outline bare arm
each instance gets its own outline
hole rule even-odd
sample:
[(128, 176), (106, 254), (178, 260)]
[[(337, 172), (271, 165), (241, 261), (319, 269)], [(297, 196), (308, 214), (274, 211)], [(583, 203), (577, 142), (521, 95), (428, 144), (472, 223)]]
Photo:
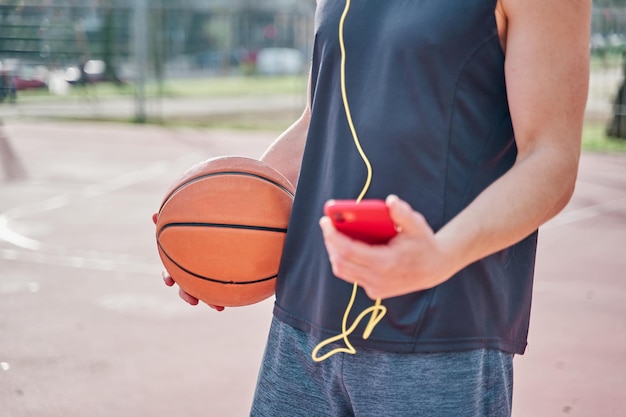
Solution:
[(302, 115), (284, 132), (275, 140), (263, 154), (260, 159), (280, 172), (289, 179), (292, 184), (296, 187), (300, 170), (310, 119), (310, 95), (311, 81), (309, 76), (307, 92), (307, 105)]
[[(310, 117), (310, 95), (308, 93), (307, 105), (302, 115), (284, 132), (275, 140), (263, 154), (260, 159), (280, 172), (296, 187), (299, 174)], [(191, 305), (197, 305), (199, 300), (179, 288), (179, 297)], [(177, 283), (173, 279), (165, 269), (162, 273), (163, 280), (167, 286), (173, 286)], [(224, 307), (211, 305), (211, 307), (219, 311), (224, 310)], [(156, 225), (156, 214), (153, 214), (153, 221)], [(308, 91), (310, 93), (310, 77)]]
[(397, 198), (388, 198), (392, 219), (404, 230), (390, 244), (381, 248), (370, 247), (347, 239), (334, 230), (328, 219), (323, 219), (321, 223), (334, 272), (339, 277), (349, 282), (358, 282), (372, 298), (386, 298), (436, 286), (473, 262), (520, 241), (561, 210), (567, 204), (573, 192), (578, 168), (583, 117), (588, 87), (589, 63), (589, 31), (591, 0), (500, 0), (507, 24), (505, 71), (508, 95), (518, 152), (517, 160), (512, 168), (483, 192), (463, 211), (435, 234), (421, 215)]
[(590, 0), (503, 0), (502, 5), (508, 21), (505, 70), (509, 102), (519, 156), (512, 169), (483, 193), (461, 214), (438, 233), (437, 238), (448, 252), (455, 254), (454, 269), (458, 269), (476, 260), (515, 243), (527, 236), (560, 211), (570, 199), (574, 189), (578, 167), (583, 118), (588, 89), (589, 67), (589, 40)]

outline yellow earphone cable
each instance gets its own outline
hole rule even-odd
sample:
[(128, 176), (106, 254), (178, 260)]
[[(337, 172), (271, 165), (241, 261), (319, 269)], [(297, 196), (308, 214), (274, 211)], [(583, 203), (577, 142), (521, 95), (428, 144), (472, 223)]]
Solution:
[(341, 55), (340, 80), (342, 98), (347, 120), (355, 145), (367, 168), (367, 175), (366, 182), (360, 194), (356, 200), (357, 203), (361, 201), (369, 188), (371, 181), (373, 172), (371, 164), (364, 151), (360, 143), (353, 121), (347, 96), (346, 83), (346, 73), (345, 69), (346, 63), (346, 55), (344, 38), (343, 33), (344, 24), (350, 7), (351, 0), (346, 0), (346, 6), (340, 20), (339, 27), (339, 39)]
[[(354, 282), (353, 286), (352, 295), (344, 313), (342, 321), (342, 332), (338, 335), (327, 339), (319, 343), (312, 352), (312, 359), (316, 362), (320, 362), (337, 353), (344, 353), (355, 354), (356, 350), (350, 342), (348, 336), (353, 333), (357, 326), (365, 316), (371, 313), (371, 317), (363, 333), (363, 339), (368, 339), (374, 328), (382, 319), (386, 313), (386, 307), (381, 304), (381, 299), (377, 299), (374, 305), (361, 312), (351, 326), (347, 329), (347, 321), (357, 295), (358, 283)], [(355, 145), (367, 168), (367, 177), (366, 182), (360, 194), (356, 200), (358, 204), (362, 200), (370, 186), (373, 174), (372, 166), (361, 146), (352, 118), (347, 96), (346, 87), (346, 55), (344, 39), (344, 24), (350, 8), (351, 0), (346, 0), (346, 4), (339, 23), (339, 39), (341, 55), (341, 65), (340, 69), (341, 83), (341, 92), (347, 120)], [(318, 352), (326, 346), (342, 339), (346, 346), (334, 349), (319, 357)]]

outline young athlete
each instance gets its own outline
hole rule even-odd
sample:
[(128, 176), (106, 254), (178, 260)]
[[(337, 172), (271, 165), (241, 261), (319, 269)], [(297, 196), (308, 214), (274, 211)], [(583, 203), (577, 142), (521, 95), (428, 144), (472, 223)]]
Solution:
[[(251, 416), (511, 416), (513, 355), (524, 353), (528, 334), (537, 229), (566, 205), (573, 192), (579, 160), (582, 125), (588, 85), (590, 0), (318, 0), (308, 105), (302, 116), (261, 157), (298, 185), (277, 284), (274, 315)], [(386, 245), (368, 245), (342, 235), (322, 213), (323, 204), (330, 199), (356, 199), (363, 191), (365, 198), (385, 199), (399, 234)], [(346, 328), (379, 298), (387, 313), (372, 327), (365, 318), (346, 336)], [(181, 297), (194, 305), (198, 301), (182, 291)], [(173, 285), (173, 280), (165, 274), (166, 284)], [(352, 296), (355, 282), (360, 289)]]

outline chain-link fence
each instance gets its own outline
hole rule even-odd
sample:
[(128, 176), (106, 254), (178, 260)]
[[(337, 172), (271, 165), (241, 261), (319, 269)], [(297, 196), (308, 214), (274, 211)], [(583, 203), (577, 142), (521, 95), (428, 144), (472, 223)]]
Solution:
[[(0, 0), (0, 59), (3, 75), (0, 79), (0, 101), (17, 102), (15, 106), (0, 105), (0, 111), (6, 115), (138, 119), (178, 120), (183, 118), (201, 120), (227, 119), (235, 113), (262, 113), (261, 120), (272, 119), (268, 115), (283, 113), (290, 119), (302, 109), (306, 88), (306, 72), (312, 41), (315, 0)], [(592, 34), (590, 48), (592, 67), (587, 117), (593, 120), (608, 121), (613, 115), (625, 113), (620, 103), (615, 103), (626, 69), (626, 7), (595, 7), (592, 16)]]
[(626, 73), (626, 7), (605, 7), (603, 8), (594, 8), (592, 16), (590, 51), (591, 55), (591, 71), (589, 95), (587, 110), (587, 120), (604, 123), (604, 130), (609, 136), (622, 138), (626, 138), (626, 91), (623, 86)]
[[(2, 0), (0, 4), (0, 62), (2, 73), (0, 100), (17, 103), (14, 107), (5, 106), (4, 112), (26, 116), (35, 113), (52, 116), (77, 117), (84, 113), (97, 118), (144, 118), (182, 117), (186, 110), (199, 115), (204, 104), (199, 99), (201, 91), (209, 93), (216, 91), (230, 112), (237, 110), (238, 103), (226, 103), (228, 97), (254, 95), (254, 89), (259, 88), (257, 100), (268, 99), (268, 106), (283, 110), (304, 105), (291, 96), (304, 96), (307, 62), (310, 51), (315, 0), (212, 0), (133, 0), (128, 2), (120, 0)], [(218, 77), (246, 77), (247, 81), (240, 86), (218, 81)], [(180, 99), (187, 96), (195, 98), (191, 103), (182, 104)], [(283, 80), (269, 81), (269, 75)], [(171, 103), (171, 98), (178, 98), (176, 105)]]
[(594, 8), (592, 15), (591, 40), (590, 44), (591, 62), (591, 72), (588, 109), (588, 117), (596, 119), (606, 119), (611, 116), (613, 102), (620, 84), (624, 77), (624, 53), (626, 49), (626, 8)]
[[(133, 53), (132, 40), (138, 20), (132, 17), (136, 12), (146, 14), (146, 27), (142, 29), (149, 33), (147, 44), (142, 46), (149, 55), (156, 76), (172, 63), (191, 68), (228, 69), (247, 62), (257, 50), (270, 47), (293, 48), (306, 52), (310, 39), (313, 1), (231, 1), (213, 7), (194, 1), (136, 0), (129, 2), (113, 0), (43, 0), (27, 2), (14, 0), (0, 3), (0, 50), (4, 58), (16, 58), (44, 63), (52, 68), (75, 64), (83, 58), (99, 58), (113, 65), (123, 66)], [(113, 67), (108, 76), (115, 77)], [(4, 3), (17, 3), (13, 7)]]

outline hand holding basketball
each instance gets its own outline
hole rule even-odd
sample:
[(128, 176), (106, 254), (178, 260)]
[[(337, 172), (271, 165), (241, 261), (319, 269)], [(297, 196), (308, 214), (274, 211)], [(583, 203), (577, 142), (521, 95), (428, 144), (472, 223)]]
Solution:
[[(199, 300), (189, 294), (179, 287), (179, 297), (183, 300), (189, 304), (194, 306), (198, 304)], [(162, 273), (162, 276), (165, 284), (170, 287), (175, 285), (175, 281), (169, 274), (165, 269)], [(226, 309), (222, 306), (219, 306), (208, 304), (206, 304), (210, 307), (220, 312)]]
[[(199, 300), (187, 293), (181, 288), (179, 286), (179, 294), (180, 298), (189, 304), (194, 306), (198, 304)], [(169, 287), (173, 287), (176, 283), (166, 270), (162, 270), (162, 277), (165, 284)], [(225, 307), (206, 304), (210, 307), (218, 311), (223, 311)], [(152, 222), (156, 225), (157, 221), (158, 213), (154, 213), (152, 217)]]

